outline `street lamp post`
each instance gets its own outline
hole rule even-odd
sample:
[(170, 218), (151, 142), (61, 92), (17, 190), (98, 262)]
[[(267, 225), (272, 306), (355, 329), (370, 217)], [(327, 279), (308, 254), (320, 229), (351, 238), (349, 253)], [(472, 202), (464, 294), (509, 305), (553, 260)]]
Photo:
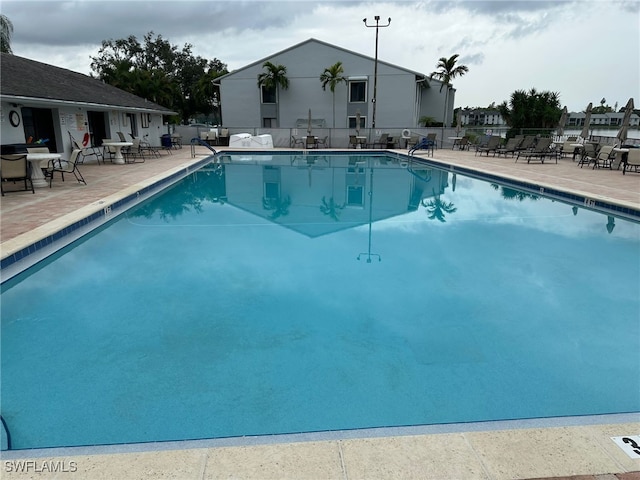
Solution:
[(373, 103), (372, 122), (372, 128), (376, 129), (375, 128), (376, 112), (377, 88), (377, 78), (378, 56), (378, 32), (379, 28), (389, 27), (391, 20), (390, 16), (388, 19), (388, 23), (385, 25), (379, 25), (380, 16), (376, 15), (374, 18), (376, 23), (371, 25), (367, 24), (367, 18), (364, 18), (363, 21), (366, 27), (371, 28), (376, 27), (375, 48), (374, 77), (374, 87), (372, 103)]

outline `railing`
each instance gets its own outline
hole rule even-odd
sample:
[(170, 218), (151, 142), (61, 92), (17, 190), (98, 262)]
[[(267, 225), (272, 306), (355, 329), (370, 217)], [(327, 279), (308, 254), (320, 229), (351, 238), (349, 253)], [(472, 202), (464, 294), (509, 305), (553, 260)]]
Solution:
[[(496, 135), (505, 137), (509, 127), (486, 125), (463, 127), (460, 131), (453, 127), (404, 127), (365, 129), (359, 131), (358, 136), (366, 137), (366, 144), (372, 145), (384, 132), (396, 142), (396, 148), (407, 149), (407, 139), (402, 132), (421, 137), (426, 137), (428, 133), (436, 133), (438, 148), (451, 148), (457, 137), (468, 135), (477, 138), (487, 135)], [(275, 148), (289, 148), (294, 147), (292, 138), (299, 139), (308, 135), (307, 129), (293, 128), (279, 128), (233, 127), (224, 126), (229, 130), (229, 134), (247, 133), (252, 135), (271, 134)], [(344, 128), (313, 128), (310, 134), (321, 139), (327, 136), (326, 147), (335, 148), (349, 148), (349, 135), (356, 135), (356, 130)], [(615, 137), (618, 131), (612, 129), (606, 130), (592, 129), (589, 136), (594, 140), (606, 144), (615, 143)], [(174, 126), (174, 132), (186, 139), (199, 137), (201, 132), (207, 131), (208, 127)], [(528, 129), (522, 129), (521, 134), (528, 135), (555, 136), (555, 128), (549, 129)], [(629, 128), (628, 134), (629, 142), (640, 144), (640, 127), (634, 126)], [(564, 137), (580, 135), (581, 129), (571, 129), (565, 128)]]

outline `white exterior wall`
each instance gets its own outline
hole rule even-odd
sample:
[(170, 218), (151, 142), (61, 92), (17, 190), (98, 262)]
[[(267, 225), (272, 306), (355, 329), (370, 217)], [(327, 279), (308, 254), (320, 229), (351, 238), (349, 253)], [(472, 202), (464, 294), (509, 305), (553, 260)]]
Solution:
[[(281, 128), (295, 128), (297, 119), (307, 118), (310, 108), (314, 119), (324, 119), (326, 127), (333, 128), (333, 97), (330, 89), (323, 90), (320, 77), (324, 70), (338, 62), (342, 62), (344, 70), (343, 77), (367, 77), (367, 101), (362, 103), (348, 103), (348, 84), (342, 83), (335, 88), (335, 128), (347, 128), (348, 116), (355, 116), (357, 109), (366, 120), (366, 128), (372, 127), (374, 83), (374, 59), (320, 42), (312, 40), (286, 50), (229, 74), (220, 80), (222, 120), (225, 126), (233, 128), (243, 127), (252, 128), (262, 128), (260, 89), (258, 87), (258, 75), (265, 71), (262, 65), (266, 61), (287, 67), (288, 90), (279, 90), (279, 121), (277, 126)], [(416, 73), (379, 61), (377, 81), (376, 129), (396, 127), (416, 127), (419, 116), (419, 105), (431, 112), (431, 105), (439, 101), (431, 116), (438, 120), (443, 116), (444, 89), (439, 91), (440, 82), (432, 81), (433, 87), (420, 94), (421, 98), (417, 99)], [(447, 116), (452, 119), (452, 107)], [(453, 106), (453, 94), (449, 102)]]

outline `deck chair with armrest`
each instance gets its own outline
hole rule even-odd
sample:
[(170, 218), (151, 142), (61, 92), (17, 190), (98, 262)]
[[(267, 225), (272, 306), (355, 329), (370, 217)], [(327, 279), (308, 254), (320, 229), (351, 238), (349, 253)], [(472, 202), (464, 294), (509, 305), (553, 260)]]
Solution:
[(133, 137), (132, 141), (133, 145), (122, 150), (122, 152), (125, 157), (125, 161), (128, 163), (144, 163), (145, 159), (145, 150), (142, 149), (141, 144), (141, 139)]
[(349, 135), (349, 140), (348, 147), (351, 148), (357, 148), (358, 143), (356, 135)]
[[(30, 166), (26, 158), (27, 154), (9, 154), (0, 156), (0, 191), (2, 196), (4, 196), (5, 192), (24, 191), (30, 191), (35, 193), (29, 170)], [(14, 184), (18, 182), (23, 182), (24, 188), (20, 190), (13, 190), (13, 189), (6, 191), (5, 187), (10, 181)]]
[(501, 146), (494, 151), (494, 157), (497, 153), (498, 156), (511, 154), (513, 158), (518, 151), (519, 146), (522, 142), (524, 138), (511, 137), (513, 138), (509, 138), (504, 146)]
[(605, 145), (607, 146), (602, 146), (593, 160), (593, 169), (600, 168), (612, 168), (612, 162), (614, 158), (615, 154), (613, 151), (614, 146), (610, 145)]
[(60, 173), (63, 183), (64, 181), (64, 173), (73, 173), (78, 183), (87, 184), (78, 168), (78, 164), (77, 159), (81, 152), (77, 149), (74, 149), (71, 154), (68, 160), (64, 160), (58, 159), (49, 161), (46, 176), (49, 177), (50, 183), (50, 189), (52, 186), (53, 178), (55, 173)]
[(318, 138), (316, 142), (317, 148), (319, 148), (322, 146), (323, 148), (327, 148), (328, 146), (328, 136), (326, 136), (321, 139), (322, 138)]
[(490, 136), (485, 146), (478, 146), (476, 150), (475, 155), (481, 154), (485, 151), (488, 157), (489, 152), (494, 152), (494, 156), (496, 151), (500, 146), (501, 141), (501, 137), (496, 135), (497, 136)]
[(591, 142), (584, 142), (583, 146), (578, 164), (581, 168), (585, 165), (589, 166), (590, 162), (595, 162), (599, 149), (599, 145)]
[[(104, 161), (103, 151), (102, 147), (93, 146), (90, 143), (86, 146), (81, 146), (73, 136), (70, 131), (69, 134), (71, 145), (72, 150), (76, 149), (80, 150), (80, 155), (77, 163), (83, 163), (85, 158), (95, 156), (95, 157), (99, 165), (101, 161)], [(90, 142), (90, 136), (89, 139)]]
[(426, 135), (426, 139), (431, 142), (432, 142), (433, 149), (437, 149), (438, 148), (437, 143), (437, 133), (429, 133)]
[(374, 140), (372, 144), (372, 148), (387, 148), (388, 138), (389, 137), (388, 133), (382, 133), (379, 138)]
[(518, 149), (521, 152), (525, 152), (534, 148), (537, 139), (536, 136), (530, 135), (526, 135), (523, 139)]
[(296, 138), (296, 137), (292, 135), (290, 141), (290, 148), (295, 148), (297, 145), (304, 146), (305, 143), (303, 139), (301, 138)]
[(532, 149), (525, 151), (519, 151), (516, 159), (516, 163), (520, 157), (526, 158), (528, 164), (532, 161), (539, 161), (543, 164), (546, 157), (551, 155), (555, 156), (557, 164), (557, 157), (554, 152), (550, 149), (553, 140), (549, 137), (544, 137), (538, 139), (535, 145)]
[(629, 148), (626, 159), (623, 163), (623, 175), (625, 175), (628, 168), (629, 169), (634, 168), (634, 171), (638, 173), (640, 165), (640, 148)]

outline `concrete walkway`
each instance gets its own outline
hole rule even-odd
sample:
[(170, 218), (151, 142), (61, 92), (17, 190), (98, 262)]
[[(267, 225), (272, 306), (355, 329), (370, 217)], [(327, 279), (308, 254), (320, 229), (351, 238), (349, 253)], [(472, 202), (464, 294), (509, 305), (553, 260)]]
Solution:
[[(576, 421), (548, 425), (514, 424), (459, 427), (448, 432), (425, 434), (399, 434), (360, 438), (356, 436), (319, 440), (280, 438), (248, 439), (245, 443), (232, 446), (211, 446), (204, 443), (166, 444), (90, 449), (2, 452), (1, 478), (141, 479), (145, 478), (204, 479), (230, 478), (251, 479), (521, 479), (579, 476), (579, 480), (640, 480), (640, 459), (632, 459), (610, 437), (640, 435), (640, 416), (633, 415), (620, 421), (594, 424)], [(208, 154), (204, 148), (199, 149), (195, 159), (187, 148), (142, 163), (121, 165), (86, 163), (80, 167), (88, 185), (80, 185), (67, 176), (65, 183), (56, 178), (52, 188), (38, 188), (35, 194), (24, 192), (9, 194), (2, 198), (0, 210), (2, 257), (39, 239), (166, 175), (199, 161)], [(471, 152), (436, 150), (433, 160), (532, 182), (640, 209), (640, 174), (632, 173), (623, 176), (621, 171), (581, 169), (570, 159), (561, 159), (558, 164), (528, 164), (509, 158), (480, 157)]]

